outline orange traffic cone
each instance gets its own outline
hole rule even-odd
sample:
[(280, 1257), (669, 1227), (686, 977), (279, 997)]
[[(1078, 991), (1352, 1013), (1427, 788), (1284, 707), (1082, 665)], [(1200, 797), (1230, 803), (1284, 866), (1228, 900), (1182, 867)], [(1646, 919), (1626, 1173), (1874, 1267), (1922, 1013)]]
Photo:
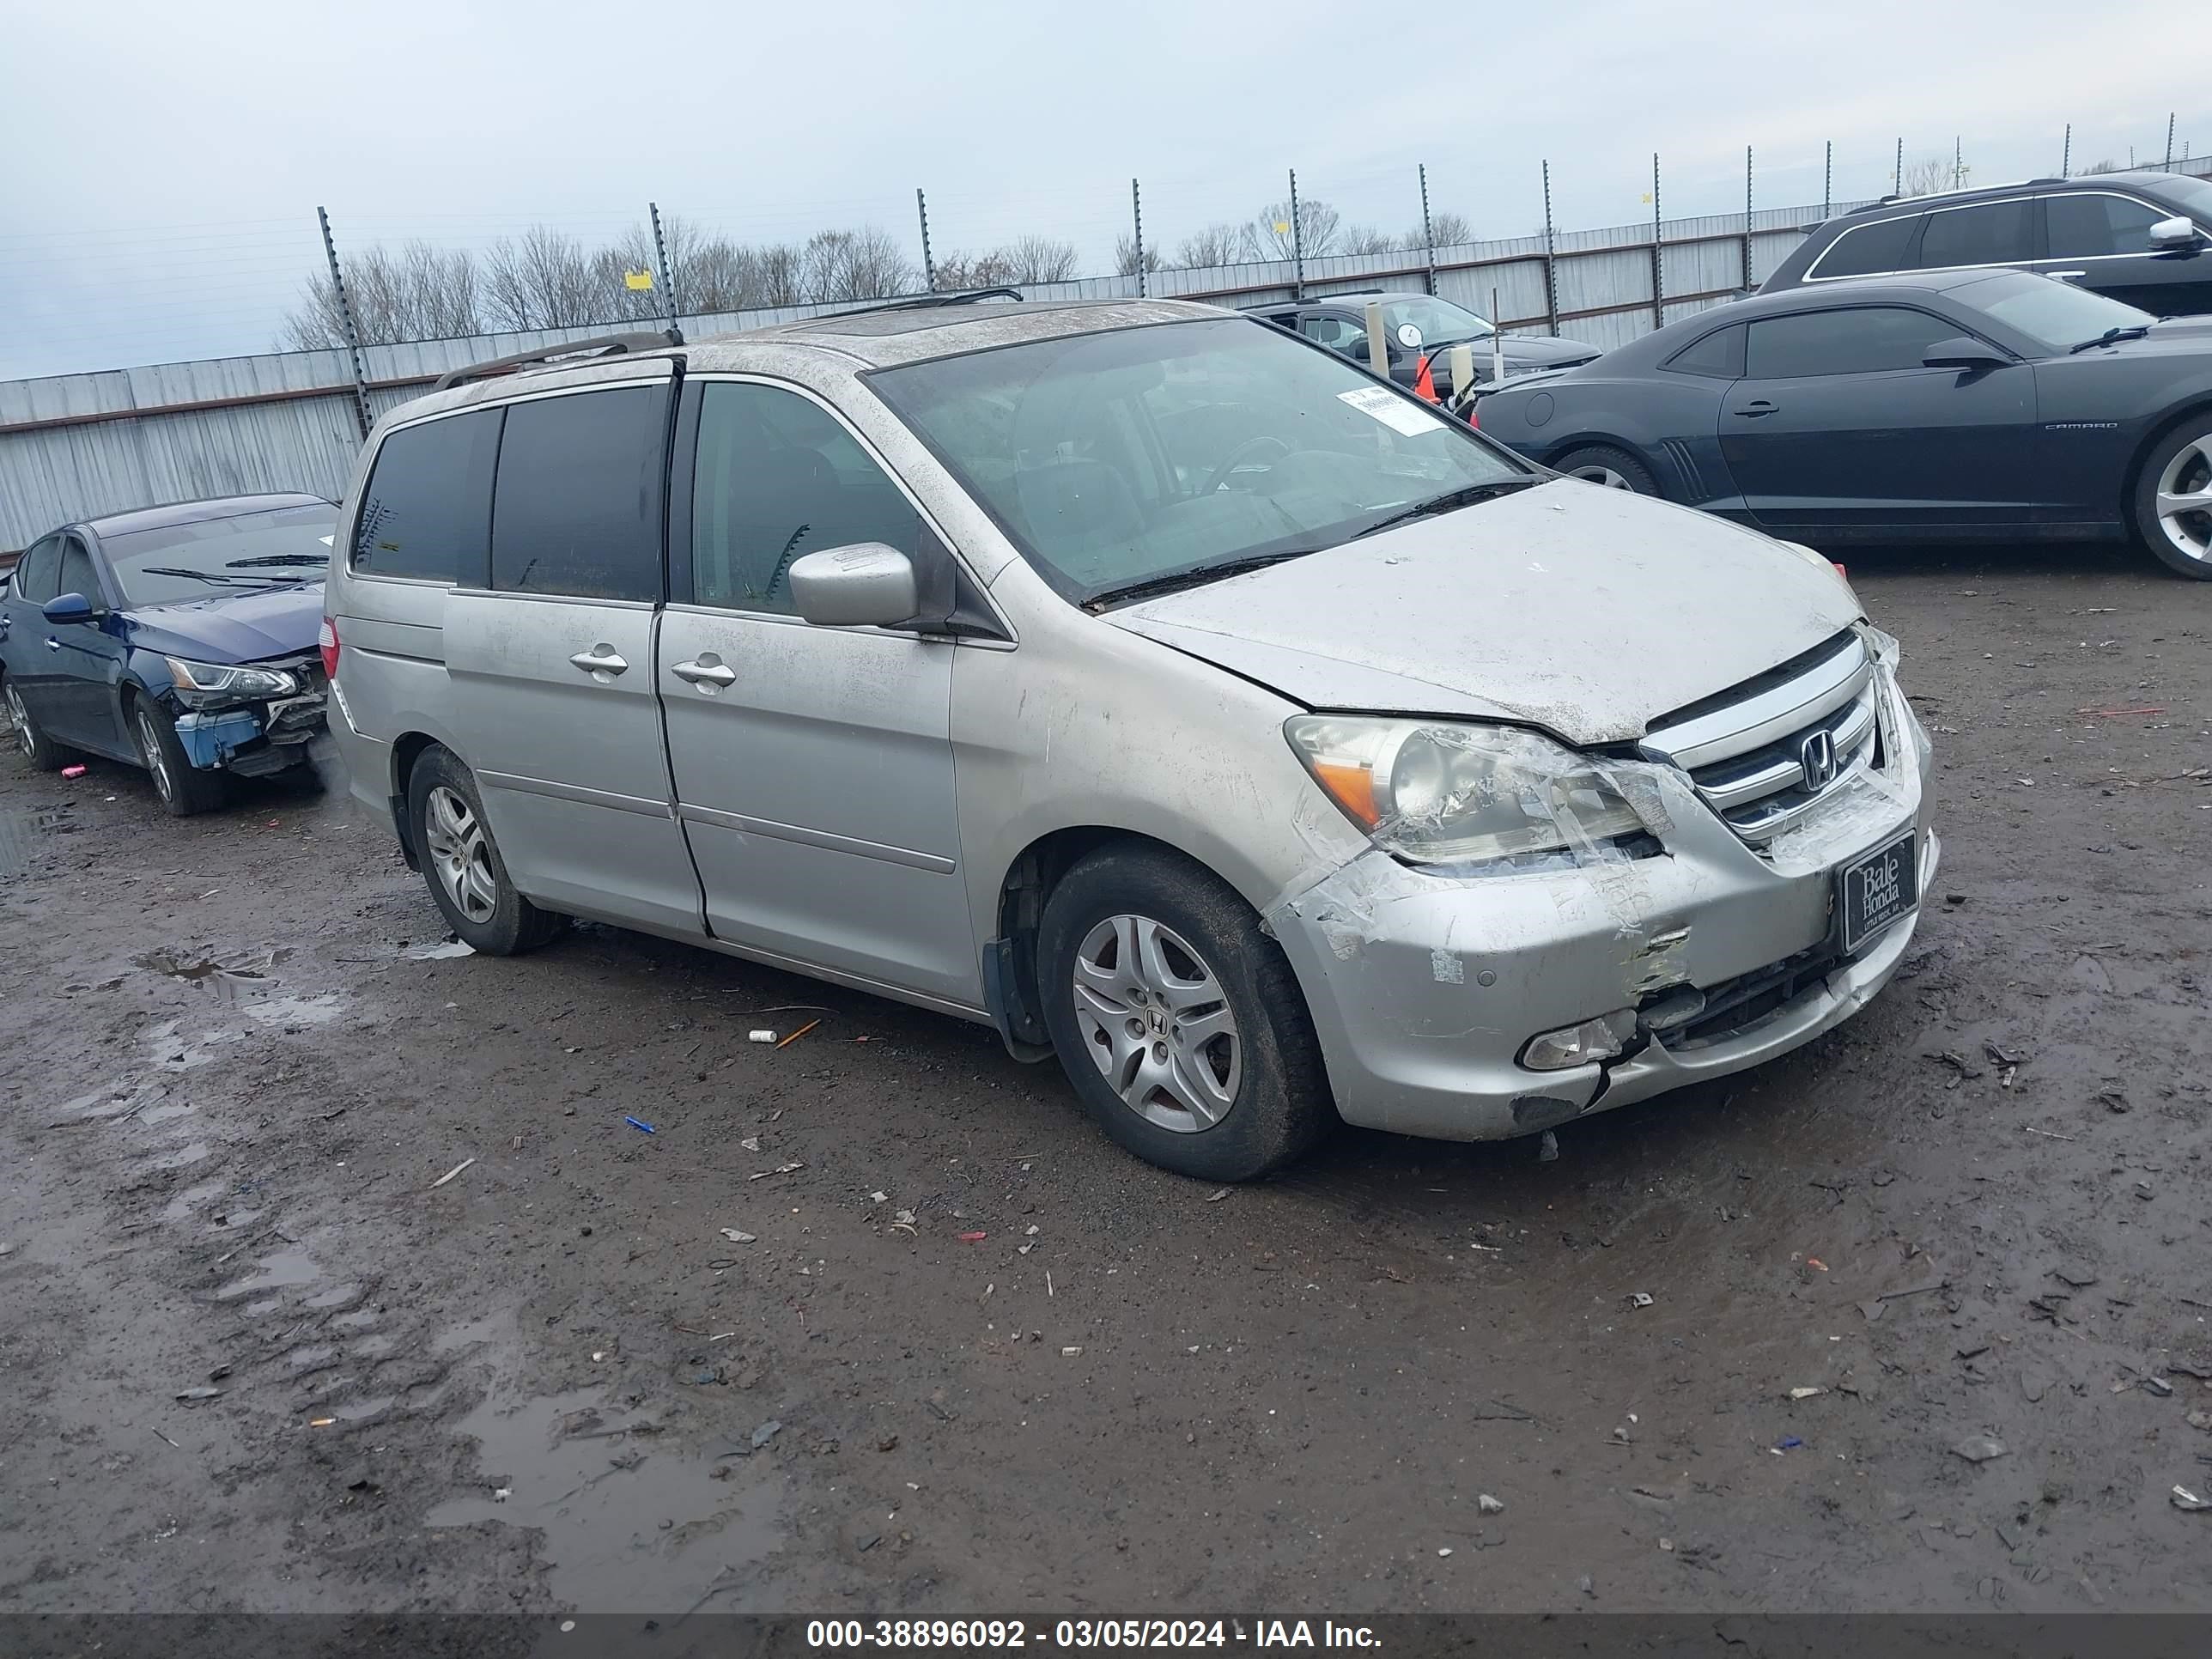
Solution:
[(1439, 402), (1431, 374), (1429, 356), (1425, 354), (1419, 359), (1413, 388), (1416, 395), (1433, 404)]

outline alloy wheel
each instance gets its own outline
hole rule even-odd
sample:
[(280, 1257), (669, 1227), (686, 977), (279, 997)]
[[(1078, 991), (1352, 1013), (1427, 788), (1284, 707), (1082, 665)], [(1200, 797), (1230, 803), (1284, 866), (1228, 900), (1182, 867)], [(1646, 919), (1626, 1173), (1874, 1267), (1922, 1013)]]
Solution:
[(1592, 465), (1574, 469), (1571, 476), (1611, 489), (1629, 490), (1633, 488), (1624, 475), (1611, 467), (1601, 465)]
[(167, 804), (173, 799), (173, 781), (170, 775), (158, 732), (150, 716), (143, 707), (136, 711), (133, 722), (137, 744), (143, 763), (149, 774), (161, 799)]
[(2208, 432), (2179, 451), (2166, 466), (2158, 482), (2155, 501), (2160, 532), (2183, 556), (2200, 562), (2212, 560), (2212, 432)]
[(497, 879), (490, 862), (490, 843), (471, 805), (457, 792), (441, 784), (430, 790), (425, 802), (425, 837), (434, 868), (450, 901), (470, 921), (480, 924), (490, 921), (497, 902)]
[(1107, 917), (1091, 929), (1077, 951), (1073, 972), (1074, 1011), (1079, 1029), (1102, 1073), (1129, 1109), (1151, 1123), (1177, 1133), (1197, 1133), (1218, 1124), (1236, 1103), (1243, 1049), (1235, 1017), (1218, 975), (1182, 938), (1157, 921), (1131, 914)]
[(5, 697), (9, 722), (21, 751), (27, 758), (36, 759), (37, 739), (29, 713), (15, 687), (11, 684), (6, 687)]

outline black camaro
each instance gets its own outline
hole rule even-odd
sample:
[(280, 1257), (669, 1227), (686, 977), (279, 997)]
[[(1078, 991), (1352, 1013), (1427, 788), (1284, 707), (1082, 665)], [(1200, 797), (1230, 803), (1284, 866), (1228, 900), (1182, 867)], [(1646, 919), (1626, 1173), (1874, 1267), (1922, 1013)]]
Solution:
[(1976, 270), (1832, 282), (1724, 304), (1644, 337), (1586, 367), (1510, 384), (1482, 398), (1476, 416), (1483, 432), (1559, 471), (1712, 511), (1801, 541), (2138, 538), (2174, 572), (2212, 580), (2212, 320), (2166, 320), (2051, 278), (2021, 272)]

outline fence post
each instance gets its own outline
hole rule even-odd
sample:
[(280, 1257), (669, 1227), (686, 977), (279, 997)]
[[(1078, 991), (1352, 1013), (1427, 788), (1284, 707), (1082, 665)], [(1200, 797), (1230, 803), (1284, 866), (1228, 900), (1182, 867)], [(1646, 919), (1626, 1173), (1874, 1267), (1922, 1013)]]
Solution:
[(2175, 133), (2175, 112), (2170, 111), (2166, 147), (2165, 168), (2171, 172), (2173, 161), (2173, 143)]
[(1138, 179), (1133, 177), (1131, 183), (1133, 221), (1138, 294), (1139, 298), (1147, 297), (1147, 281), (1142, 229), (1141, 203)]
[(1747, 293), (1753, 289), (1753, 152), (1750, 147), (1746, 148), (1746, 203), (1741, 263), (1742, 287)]
[(2062, 155), (2062, 165), (2060, 175), (2063, 179), (2070, 176), (2070, 135), (2071, 130), (2070, 122), (2066, 125)]
[(1556, 244), (1548, 161), (1547, 158), (1542, 163), (1545, 240), (1545, 280), (1549, 332), (1556, 338), (1559, 330), (1559, 311), (1556, 277)]
[(1426, 260), (1426, 291), (1433, 298), (1437, 292), (1437, 271), (1436, 252), (1425, 164), (1419, 164), (1419, 172), (1423, 230)]
[(1823, 206), (1822, 217), (1824, 221), (1831, 216), (1832, 191), (1832, 139), (1826, 142), (1825, 149)]
[(356, 420), (360, 438), (365, 441), (373, 426), (358, 330), (344, 283), (326, 210), (319, 205), (316, 212), (348, 349), (353, 379)]
[(937, 282), (931, 246), (925, 196), (922, 188), (917, 187), (916, 197), (921, 239), (927, 289), (933, 293), (936, 290)]
[(1954, 191), (1962, 187), (1963, 179), (1962, 138), (1958, 135), (1954, 135), (1954, 159), (1952, 187)]
[(1655, 151), (1652, 159), (1653, 237), (1651, 256), (1651, 273), (1655, 328), (1665, 326), (1663, 289), (1662, 221), (1661, 202), (1660, 155)]
[(661, 282), (665, 295), (665, 313), (670, 328), (676, 329), (680, 309), (661, 220), (656, 202), (649, 202), (648, 206)]
[(1902, 161), (1903, 140), (1900, 135), (1896, 143), (1896, 156), (1893, 183), (1893, 192), (1900, 197), (1903, 193)]
[(1290, 209), (1294, 267), (1294, 300), (1302, 301), (1304, 298), (1303, 236), (1295, 172), (1294, 168), (1289, 170)]

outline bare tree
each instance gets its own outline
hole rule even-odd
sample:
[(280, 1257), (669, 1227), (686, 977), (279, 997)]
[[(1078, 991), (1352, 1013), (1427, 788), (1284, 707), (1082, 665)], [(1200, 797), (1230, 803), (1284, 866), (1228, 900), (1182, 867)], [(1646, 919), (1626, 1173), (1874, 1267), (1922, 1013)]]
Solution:
[[(1133, 275), (1139, 268), (1138, 246), (1133, 233), (1124, 233), (1116, 238), (1115, 252), (1115, 269), (1120, 275)], [(1159, 271), (1164, 266), (1163, 254), (1156, 245), (1144, 247), (1142, 253), (1142, 268), (1148, 272)]]
[(803, 303), (806, 298), (802, 249), (793, 244), (774, 244), (747, 251), (758, 304), (771, 307), (786, 307)]
[(1245, 243), (1252, 257), (1259, 258), (1289, 258), (1300, 251), (1307, 259), (1338, 252), (1342, 216), (1335, 208), (1319, 198), (1302, 198), (1297, 204), (1295, 245), (1291, 203), (1286, 199), (1266, 204), (1245, 228)]
[(1972, 167), (1956, 163), (1954, 158), (1933, 153), (1906, 162), (1901, 177), (1897, 183), (1897, 193), (1903, 197), (1917, 197), (1963, 187)]
[(1078, 250), (1073, 243), (1035, 234), (1022, 236), (998, 250), (1012, 271), (1012, 280), (1017, 283), (1055, 283), (1067, 280), (1074, 276), (1080, 258)]
[(2079, 170), (2079, 174), (2097, 175), (2116, 173), (2128, 170), (2125, 164), (2115, 159), (2106, 158)]
[[(438, 250), (419, 241), (410, 241), (396, 251), (372, 246), (348, 260), (346, 289), (362, 344), (452, 337), (482, 332), (477, 265), (466, 250)], [(301, 303), (283, 325), (283, 343), (294, 349), (310, 349), (341, 345), (345, 342), (343, 312), (334, 285), (326, 276), (312, 278), (304, 285)]]
[(885, 298), (920, 288), (920, 276), (890, 236), (872, 226), (854, 229), (825, 230), (811, 236), (799, 254), (799, 285), (806, 299), (817, 303)]
[(1420, 249), (1431, 246), (1439, 248), (1457, 246), (1474, 241), (1472, 224), (1466, 216), (1448, 210), (1431, 213), (1427, 238), (1421, 226), (1416, 225), (1406, 233), (1401, 246), (1407, 249)]
[(485, 308), (494, 325), (506, 330), (533, 330), (577, 326), (604, 320), (615, 302), (604, 292), (605, 265), (574, 238), (549, 226), (532, 226), (519, 240), (500, 238), (483, 258)]
[(1175, 255), (1176, 265), (1186, 268), (1216, 267), (1238, 263), (1243, 253), (1244, 238), (1242, 228), (1234, 223), (1217, 222), (1186, 237), (1177, 246)]
[(1335, 251), (1341, 253), (1364, 255), (1380, 254), (1397, 251), (1401, 245), (1397, 240), (1374, 227), (1355, 225), (1346, 228)]
[(1012, 264), (1003, 248), (972, 253), (955, 249), (938, 257), (935, 262), (936, 284), (940, 291), (955, 291), (1004, 286), (1018, 280)]

